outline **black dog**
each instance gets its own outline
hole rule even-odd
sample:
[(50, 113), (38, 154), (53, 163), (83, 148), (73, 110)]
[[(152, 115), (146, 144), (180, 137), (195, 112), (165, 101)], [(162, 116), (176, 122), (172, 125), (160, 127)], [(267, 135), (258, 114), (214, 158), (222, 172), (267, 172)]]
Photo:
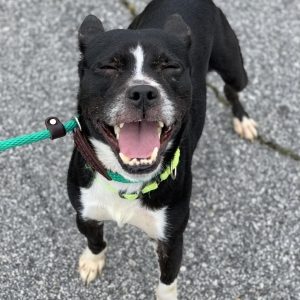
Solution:
[(79, 44), (82, 57), (79, 63), (80, 88), (78, 96), (78, 112), (82, 135), (86, 137), (89, 145), (105, 169), (105, 174), (97, 172), (78, 148), (74, 149), (68, 175), (68, 190), (70, 199), (77, 213), (77, 224), (80, 232), (87, 237), (88, 246), (79, 259), (79, 269), (82, 279), (87, 283), (95, 279), (96, 275), (102, 271), (105, 259), (106, 243), (103, 239), (103, 220), (114, 220), (120, 225), (127, 223), (139, 227), (157, 242), (157, 249), (161, 274), (160, 281), (156, 294), (158, 299), (177, 299), (176, 279), (180, 268), (183, 246), (183, 234), (189, 218), (189, 206), (192, 184), (191, 160), (204, 125), (206, 106), (206, 74), (211, 70), (218, 72), (225, 82), (224, 92), (233, 109), (235, 131), (250, 140), (256, 137), (256, 123), (249, 118), (239, 101), (237, 93), (247, 86), (247, 78), (238, 41), (225, 16), (210, 0), (155, 0), (133, 21), (128, 30), (115, 30), (104, 32), (102, 24), (95, 16), (87, 16), (79, 30)]

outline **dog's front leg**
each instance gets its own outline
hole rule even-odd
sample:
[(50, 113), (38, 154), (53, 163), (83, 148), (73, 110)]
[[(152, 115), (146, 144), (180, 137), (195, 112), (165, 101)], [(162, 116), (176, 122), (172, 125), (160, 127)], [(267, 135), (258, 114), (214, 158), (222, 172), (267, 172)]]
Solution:
[(169, 239), (165, 241), (158, 241), (158, 245), (157, 250), (161, 275), (159, 284), (156, 293), (157, 300), (177, 300), (177, 277), (181, 265), (182, 257), (183, 242), (183, 238), (182, 234), (177, 236)]
[(103, 238), (103, 224), (97, 221), (91, 220), (84, 220), (77, 214), (77, 224), (79, 231), (87, 237), (88, 245), (81, 255), (79, 261), (79, 269), (80, 275), (84, 283), (88, 284), (95, 279), (97, 275), (101, 273), (105, 263), (106, 243)]

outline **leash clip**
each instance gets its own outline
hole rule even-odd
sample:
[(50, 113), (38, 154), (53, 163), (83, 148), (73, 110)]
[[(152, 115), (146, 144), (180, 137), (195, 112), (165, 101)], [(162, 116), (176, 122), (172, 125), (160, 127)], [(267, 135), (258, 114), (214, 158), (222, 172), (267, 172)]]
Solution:
[(82, 129), (81, 125), (77, 116), (74, 116), (73, 118), (77, 124), (80, 131), (82, 131)]
[(57, 117), (48, 117), (45, 121), (46, 128), (49, 130), (51, 136), (51, 140), (53, 140), (59, 138), (60, 138), (66, 135), (66, 131), (64, 126)]

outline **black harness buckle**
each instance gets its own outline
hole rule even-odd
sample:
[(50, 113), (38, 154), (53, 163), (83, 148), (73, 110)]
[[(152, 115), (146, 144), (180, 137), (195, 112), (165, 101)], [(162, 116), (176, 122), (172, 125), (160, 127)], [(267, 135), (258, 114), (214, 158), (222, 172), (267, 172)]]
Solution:
[(59, 138), (60, 138), (66, 135), (66, 131), (63, 125), (57, 117), (48, 117), (45, 121), (46, 128), (50, 131), (51, 139), (52, 140)]

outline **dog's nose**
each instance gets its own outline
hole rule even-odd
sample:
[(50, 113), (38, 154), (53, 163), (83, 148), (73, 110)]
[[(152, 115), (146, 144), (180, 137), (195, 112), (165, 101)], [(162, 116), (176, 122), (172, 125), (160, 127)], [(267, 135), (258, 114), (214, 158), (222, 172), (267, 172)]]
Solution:
[(159, 94), (158, 90), (154, 87), (149, 85), (137, 85), (128, 89), (127, 95), (129, 99), (133, 102), (135, 106), (139, 107), (143, 105), (144, 106), (150, 106), (156, 103), (158, 99)]

